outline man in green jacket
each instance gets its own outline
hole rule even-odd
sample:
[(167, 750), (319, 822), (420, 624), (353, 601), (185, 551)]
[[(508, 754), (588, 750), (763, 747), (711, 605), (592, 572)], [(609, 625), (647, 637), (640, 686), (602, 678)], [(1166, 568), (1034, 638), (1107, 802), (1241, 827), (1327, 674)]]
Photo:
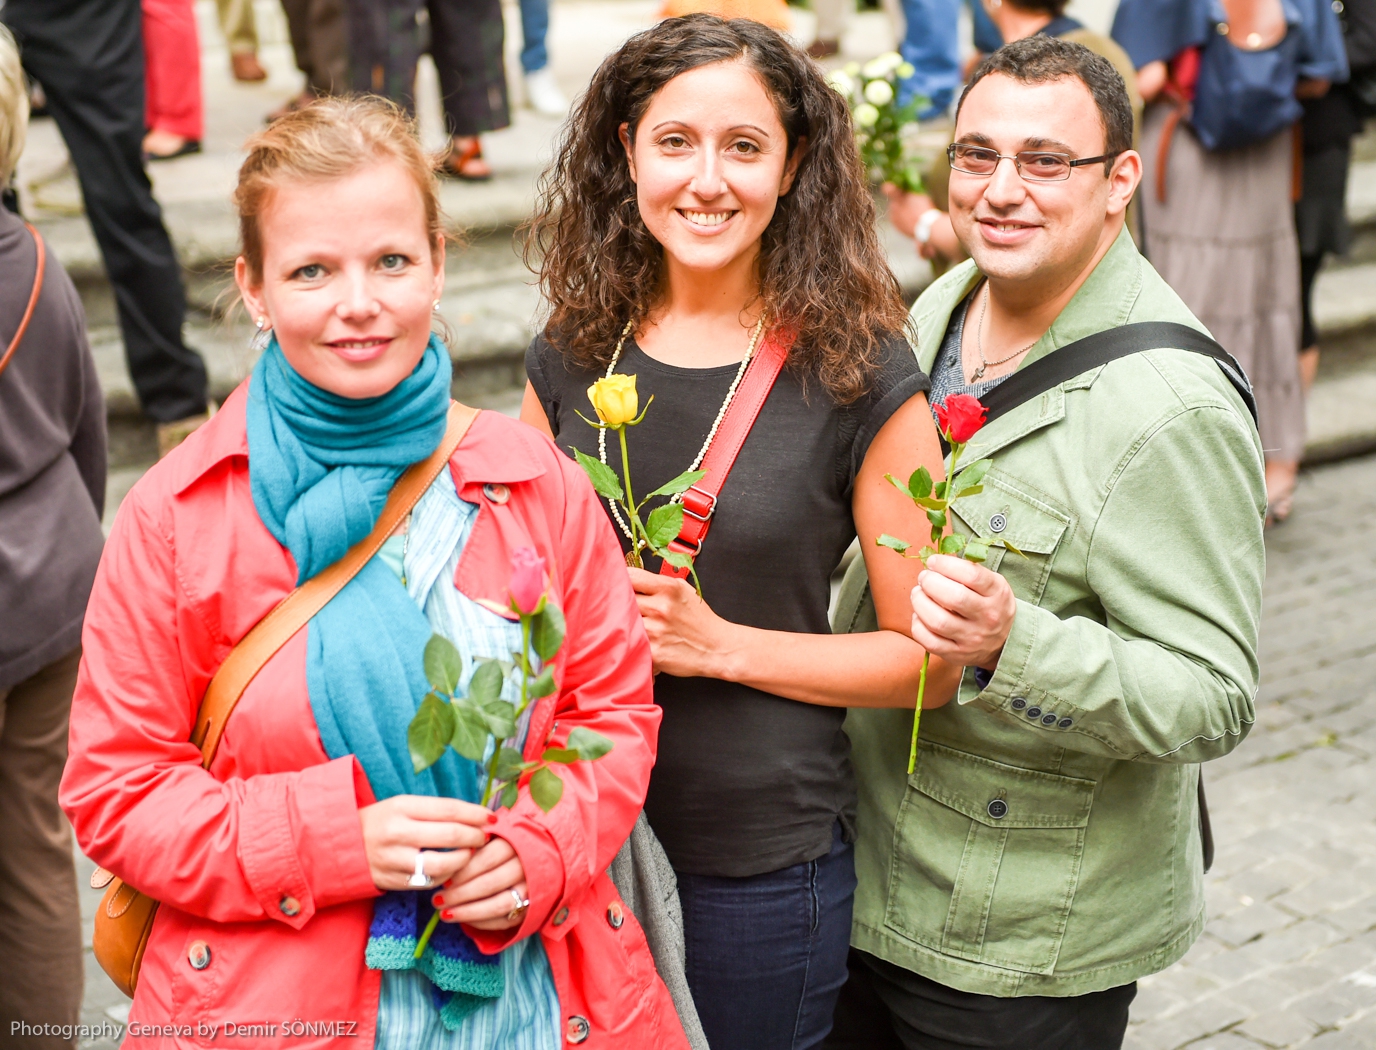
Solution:
[[(853, 709), (848, 720), (860, 790), (852, 966), (828, 1049), (1002, 1047), (1019, 1050), (1113, 1050), (1121, 1045), (1137, 980), (1180, 959), (1205, 924), (1198, 791), (1200, 763), (1229, 753), (1253, 725), (1264, 554), (1265, 493), (1260, 442), (1245, 404), (1213, 358), (1164, 346), (1093, 368), (1003, 415), (976, 434), (969, 455), (994, 459), (981, 491), (954, 504), (956, 530), (1004, 538), (1024, 556), (995, 548), (984, 567), (948, 556), (933, 556), (913, 593), (913, 636), (937, 656), (967, 668), (954, 700), (923, 716), (917, 771), (906, 777), (910, 713)], [(978, 396), (1015, 371), (1091, 333), (1138, 321), (1171, 321), (1204, 329), (1137, 251), (1124, 229), (1124, 213), (1141, 177), (1127, 93), (1112, 65), (1078, 45), (1040, 35), (1010, 44), (982, 63), (958, 108), (950, 197), (956, 230), (972, 258), (933, 283), (914, 306), (920, 362), (933, 378), (933, 402), (957, 391)], [(836, 630), (876, 629), (859, 559), (838, 603)], [(888, 531), (913, 538), (927, 523), (914, 519)]]

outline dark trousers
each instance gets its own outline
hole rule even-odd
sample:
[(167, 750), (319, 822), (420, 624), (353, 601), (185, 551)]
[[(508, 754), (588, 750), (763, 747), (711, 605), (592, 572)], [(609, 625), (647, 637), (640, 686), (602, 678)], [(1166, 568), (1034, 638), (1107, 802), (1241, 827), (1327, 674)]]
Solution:
[(745, 879), (678, 874), (686, 937), (687, 979), (711, 1050), (801, 1050), (820, 1046), (829, 1030), (836, 997), (846, 978), (846, 963), (855, 885), (853, 847), (841, 841), (838, 827), (830, 852), (817, 860)]
[(349, 90), (348, 26), (344, 0), (281, 0), (297, 66), (306, 76), (309, 89), (317, 95), (341, 94)]
[(8, 689), (0, 689), (0, 868), (0, 1029), (5, 1035), (4, 1045), (39, 1048), (69, 1048), (76, 1042), (56, 1036), (12, 1036), (13, 1023), (71, 1025), (78, 1022), (83, 990), (83, 959), (80, 912), (70, 829), (58, 805), (58, 786), (67, 755), (68, 719), (80, 658), (79, 648)]
[(850, 959), (850, 977), (840, 995), (835, 1012), (835, 1023), (825, 1050), (1103, 1050), (1120, 1050), (1126, 1030), (1130, 1004), (1136, 993), (1135, 983), (1099, 992), (1064, 998), (1033, 996), (1004, 998), (955, 990), (853, 948)]
[(437, 68), (448, 134), (467, 137), (506, 127), (510, 122), (503, 53), (504, 31), (500, 0), (350, 0), (349, 11), (353, 89), (386, 96), (414, 112), (415, 72), (423, 41), (415, 18), (423, 6), (427, 10), (430, 30), (430, 52)]
[(201, 358), (184, 344), (181, 334), (186, 305), (181, 272), (141, 159), (145, 109), (141, 11), (139, 0), (5, 0), (0, 18), (16, 34), (25, 71), (43, 86), (51, 112), (69, 149), (78, 175), (87, 214), (115, 295), (130, 375), (146, 415), (159, 422), (179, 420), (206, 411), (206, 370)]

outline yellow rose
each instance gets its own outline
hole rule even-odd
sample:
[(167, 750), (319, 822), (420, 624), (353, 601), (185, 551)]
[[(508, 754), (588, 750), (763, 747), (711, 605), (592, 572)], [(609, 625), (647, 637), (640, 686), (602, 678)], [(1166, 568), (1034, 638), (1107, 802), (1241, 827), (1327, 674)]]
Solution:
[(588, 397), (600, 421), (612, 427), (617, 427), (634, 421), (638, 411), (638, 400), (635, 375), (614, 374), (599, 380), (588, 389)]

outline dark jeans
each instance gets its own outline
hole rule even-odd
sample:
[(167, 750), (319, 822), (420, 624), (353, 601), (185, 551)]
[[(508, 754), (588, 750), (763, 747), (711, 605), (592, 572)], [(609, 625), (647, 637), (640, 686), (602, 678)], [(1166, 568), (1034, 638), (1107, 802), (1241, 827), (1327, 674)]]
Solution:
[(850, 951), (850, 977), (837, 1002), (834, 1028), (825, 1050), (1031, 1050), (1120, 1050), (1124, 1038), (1131, 1003), (1136, 993), (1136, 983), (1080, 996), (1060, 998), (1035, 996), (1005, 998), (957, 991), (861, 951)]
[(830, 851), (816, 860), (745, 879), (678, 874), (686, 937), (687, 977), (711, 1050), (803, 1050), (821, 1045), (830, 1029), (835, 999), (845, 981), (855, 879), (852, 846), (842, 841), (838, 825)]
[(142, 18), (139, 0), (7, 0), (0, 9), (0, 19), (16, 34), (25, 71), (41, 84), (76, 168), (87, 214), (115, 296), (130, 375), (146, 415), (159, 422), (171, 422), (206, 411), (206, 370), (199, 356), (185, 346), (182, 336), (185, 296), (179, 266), (140, 157), (145, 117)]

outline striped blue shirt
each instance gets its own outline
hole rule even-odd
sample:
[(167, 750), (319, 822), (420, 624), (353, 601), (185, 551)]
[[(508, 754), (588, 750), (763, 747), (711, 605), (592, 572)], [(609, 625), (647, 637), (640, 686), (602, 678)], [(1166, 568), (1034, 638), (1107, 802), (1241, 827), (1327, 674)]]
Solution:
[[(375, 1050), (556, 1050), (560, 1045), (560, 1007), (550, 967), (538, 935), (517, 942), (500, 954), (506, 990), (500, 998), (488, 1001), (467, 1016), (459, 1029), (451, 1032), (442, 1024), (429, 980), (415, 970), (383, 970)], [(391, 537), (379, 555), (405, 582), (409, 593), (425, 613), (434, 631), (450, 639), (465, 658), (461, 689), (466, 690), (479, 658), (511, 659), (521, 648), (521, 629), (458, 592), (452, 582), (479, 509), (458, 497), (450, 471), (444, 470), (424, 494), (412, 513), (407, 537)], [(518, 727), (512, 746), (523, 746), (529, 712)], [(509, 678), (503, 696), (517, 702), (519, 688)]]

